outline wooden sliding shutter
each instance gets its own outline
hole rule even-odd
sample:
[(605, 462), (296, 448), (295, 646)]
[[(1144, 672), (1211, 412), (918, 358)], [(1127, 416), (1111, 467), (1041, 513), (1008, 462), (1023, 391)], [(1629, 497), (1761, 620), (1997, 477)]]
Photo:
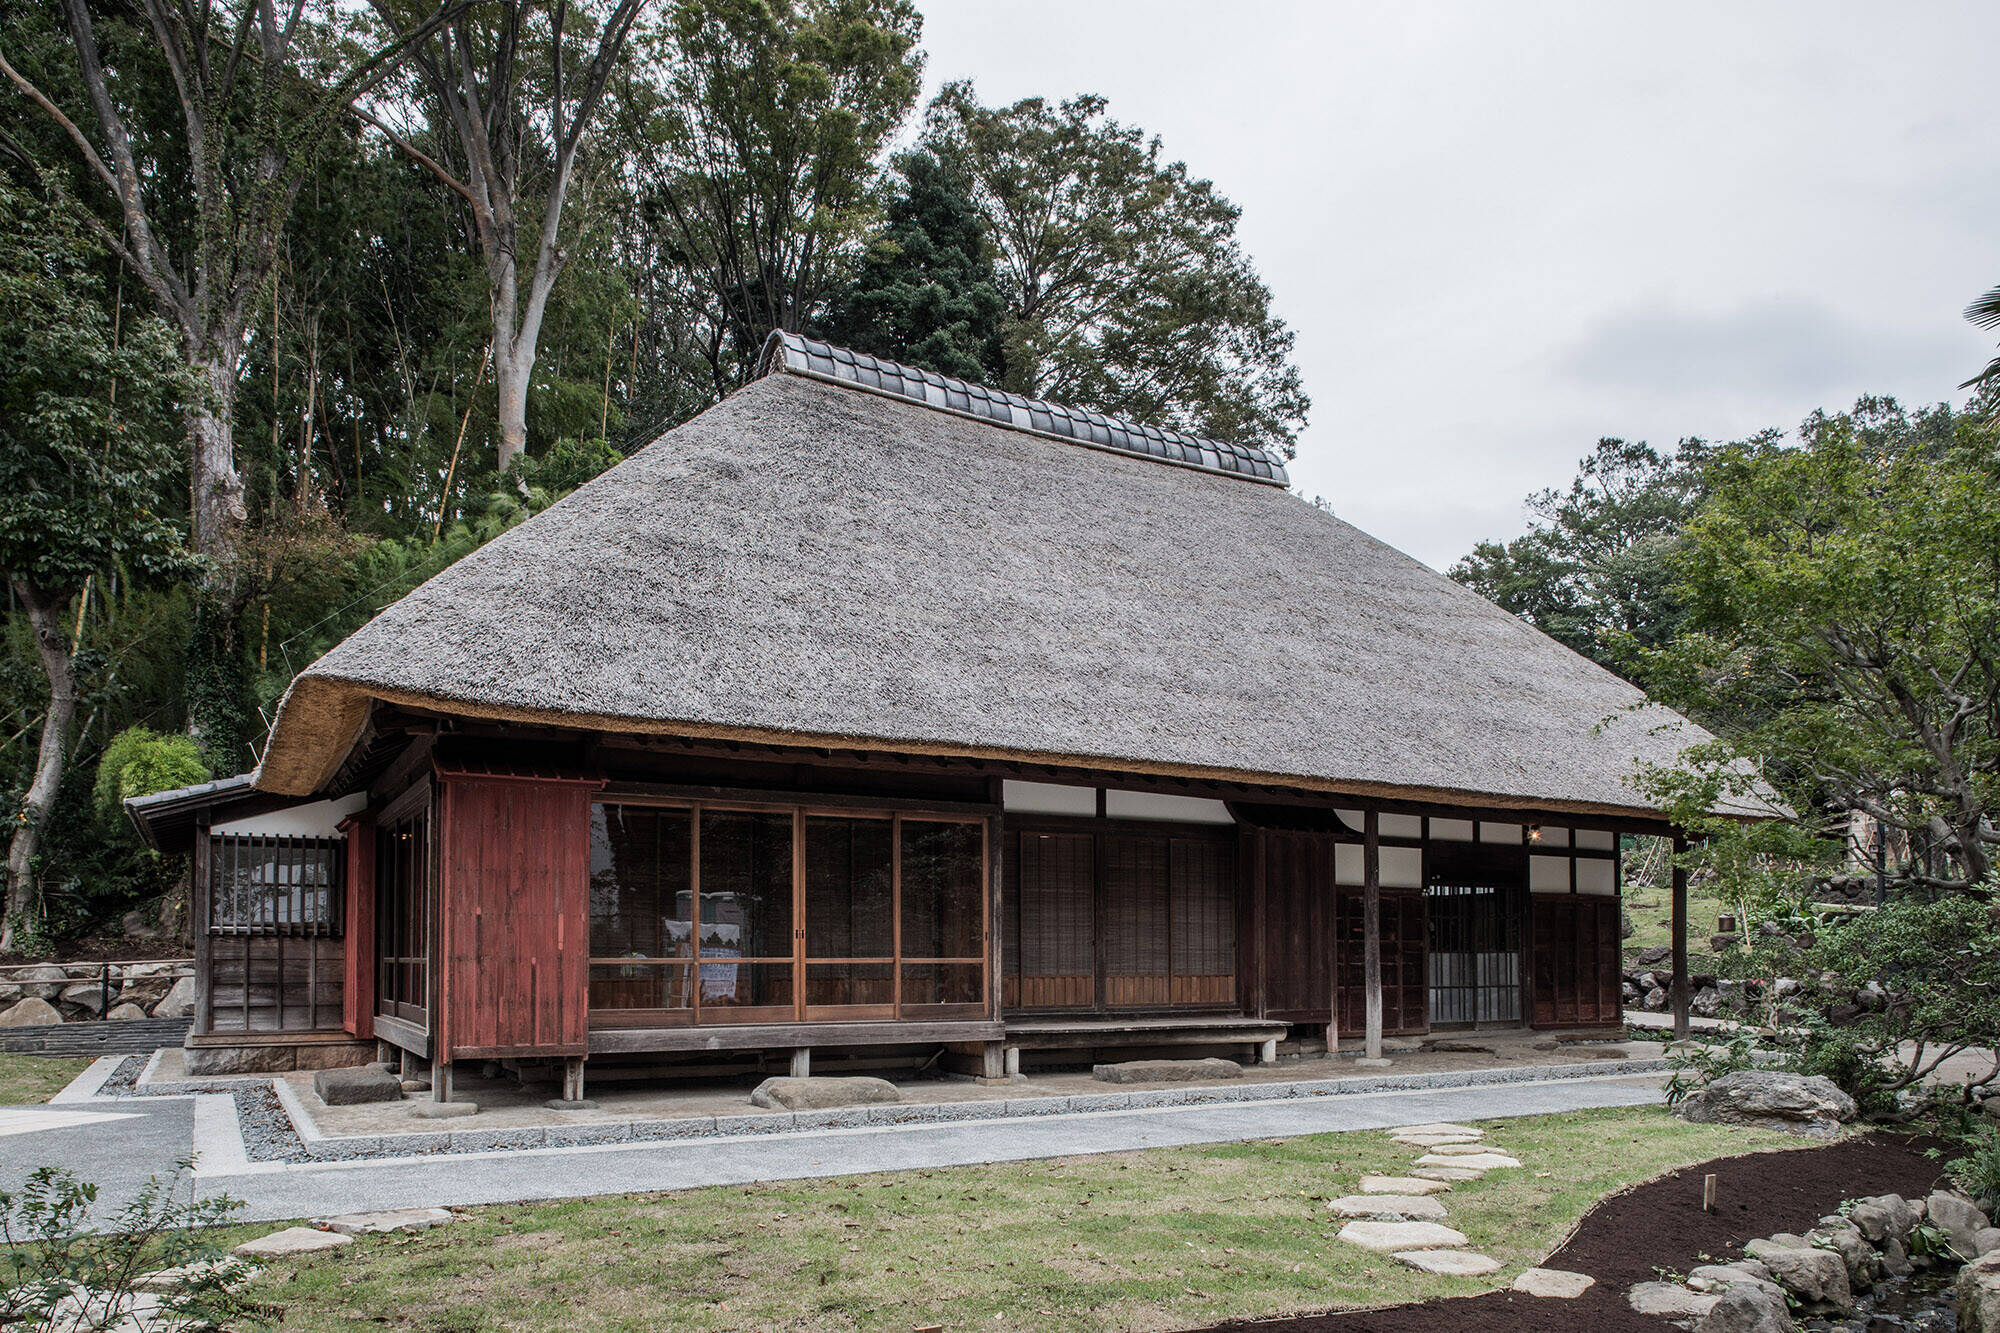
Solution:
[[(1428, 1031), (1427, 926), (1422, 893), (1383, 891), (1380, 900), (1383, 1032), (1397, 1034)], [(1343, 1033), (1360, 1030), (1365, 1022), (1365, 961), (1364, 896), (1358, 888), (1340, 890), (1337, 933), (1341, 996), (1340, 1025)]]
[(1290, 1022), (1325, 1022), (1329, 1016), (1333, 977), (1327, 944), (1334, 901), (1333, 844), (1322, 835), (1310, 833), (1260, 832), (1265, 868), (1265, 918), (1260, 965), (1264, 979), (1264, 1016)]
[(1235, 849), (1229, 844), (1210, 840), (1176, 839), (1171, 844), (1170, 874), (1171, 1002), (1177, 1005), (1228, 1005), (1237, 1000), (1236, 906), (1234, 888)]
[(1006, 1007), (1029, 1009), (1088, 1008), (1094, 1005), (1095, 943), (1093, 924), (1094, 839), (1088, 834), (1022, 832), (1015, 838), (1008, 858), (1006, 916), (1007, 947), (1003, 1002)]
[(1107, 836), (1101, 839), (1103, 899), (1104, 1004), (1114, 1009), (1168, 1004), (1170, 998), (1168, 846), (1166, 838)]
[(1536, 895), (1531, 902), (1533, 949), (1533, 1024), (1538, 1027), (1607, 1024), (1622, 1022), (1620, 949), (1621, 935), (1620, 904), (1618, 898), (1575, 895)]

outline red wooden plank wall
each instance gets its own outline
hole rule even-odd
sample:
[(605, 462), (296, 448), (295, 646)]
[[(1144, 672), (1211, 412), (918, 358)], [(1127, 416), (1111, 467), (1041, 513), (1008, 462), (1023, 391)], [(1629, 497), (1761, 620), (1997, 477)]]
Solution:
[(344, 928), (345, 944), (345, 969), (343, 993), (343, 1028), (358, 1038), (372, 1038), (375, 1006), (375, 827), (372, 818), (357, 814), (343, 824), (347, 839), (346, 891)]
[(442, 778), (440, 1043), (450, 1059), (529, 1055), (585, 1055), (588, 1032), (588, 885), (591, 783), (452, 777)]

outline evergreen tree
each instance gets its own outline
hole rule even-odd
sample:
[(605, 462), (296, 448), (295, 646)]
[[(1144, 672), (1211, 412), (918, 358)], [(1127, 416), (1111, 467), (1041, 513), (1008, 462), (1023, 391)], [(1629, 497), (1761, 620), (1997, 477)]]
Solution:
[(940, 373), (985, 383), (998, 383), (1005, 370), (1001, 329), (1005, 306), (985, 243), (981, 220), (963, 184), (927, 153), (915, 152), (901, 156), (896, 164), (903, 188), (887, 209), (888, 224), (850, 286), (836, 301), (825, 330), (827, 337), (846, 346)]

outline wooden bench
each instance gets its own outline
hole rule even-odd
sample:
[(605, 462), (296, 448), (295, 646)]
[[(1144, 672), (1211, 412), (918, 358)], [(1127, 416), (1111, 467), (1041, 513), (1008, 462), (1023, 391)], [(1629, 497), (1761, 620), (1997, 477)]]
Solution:
[(1015, 1018), (1006, 1020), (1005, 1069), (1008, 1076), (1019, 1072), (1021, 1050), (1066, 1050), (1135, 1047), (1239, 1045), (1256, 1047), (1258, 1064), (1274, 1063), (1277, 1043), (1288, 1034), (1288, 1023), (1230, 1015), (1103, 1018)]

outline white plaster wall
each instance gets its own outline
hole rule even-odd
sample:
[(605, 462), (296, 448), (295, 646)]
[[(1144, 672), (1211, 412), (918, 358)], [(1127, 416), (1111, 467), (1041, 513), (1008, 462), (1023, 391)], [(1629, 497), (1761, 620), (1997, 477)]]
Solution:
[(1202, 824), (1233, 825), (1235, 821), (1225, 802), (1213, 799), (1106, 789), (1106, 817), (1142, 820), (1155, 820)]
[(1096, 788), (1010, 780), (1003, 780), (1003, 809), (1016, 812), (1094, 817), (1096, 813)]
[(1615, 874), (1616, 862), (1606, 859), (1578, 858), (1576, 865), (1577, 887), (1580, 893), (1599, 895), (1615, 895), (1617, 891)]
[(1523, 832), (1521, 824), (1484, 822), (1479, 825), (1480, 840), (1484, 843), (1511, 845), (1518, 846), (1522, 841)]
[(1422, 820), (1420, 816), (1396, 814), (1382, 814), (1378, 820), (1379, 834), (1384, 837), (1415, 839), (1422, 837), (1423, 833)]
[(1431, 839), (1441, 841), (1471, 841), (1473, 837), (1473, 821), (1467, 820), (1431, 818), (1429, 828)]
[[(1383, 846), (1379, 849), (1381, 885), (1386, 888), (1423, 888), (1422, 856), (1421, 849)], [(1346, 887), (1360, 887), (1364, 881), (1363, 847), (1359, 844), (1336, 844), (1335, 849), (1335, 878), (1337, 884)]]
[(1578, 848), (1600, 850), (1616, 850), (1616, 835), (1608, 831), (1578, 829), (1575, 833), (1575, 844)]
[(1567, 893), (1570, 889), (1570, 857), (1564, 856), (1530, 855), (1530, 890), (1536, 892), (1556, 892)]
[(323, 800), (286, 808), (212, 827), (211, 833), (227, 835), (335, 837), (341, 820), (367, 806), (367, 795), (364, 791), (336, 800)]

